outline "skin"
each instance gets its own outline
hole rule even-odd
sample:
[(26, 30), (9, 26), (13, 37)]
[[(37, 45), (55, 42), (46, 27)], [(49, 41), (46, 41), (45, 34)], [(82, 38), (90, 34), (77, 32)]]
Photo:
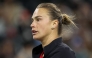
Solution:
[(30, 25), (33, 31), (34, 30), (38, 32), (34, 33), (31, 34), (33, 34), (33, 38), (37, 40), (41, 41), (43, 47), (44, 47), (49, 44), (54, 40), (59, 37), (58, 34), (57, 30), (58, 32), (58, 20), (51, 20), (50, 14), (49, 13), (47, 9), (45, 8), (36, 8), (36, 9), (33, 14), (32, 19), (33, 21), (31, 25)]

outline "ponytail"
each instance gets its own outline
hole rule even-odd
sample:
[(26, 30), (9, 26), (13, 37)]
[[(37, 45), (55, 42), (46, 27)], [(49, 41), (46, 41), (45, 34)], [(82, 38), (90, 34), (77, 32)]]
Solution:
[(61, 38), (61, 36), (64, 37), (69, 35), (65, 35), (67, 34), (71, 35), (69, 34), (73, 33), (73, 29), (77, 28), (77, 27), (74, 22), (73, 23), (74, 17), (72, 16), (70, 16), (66, 14), (61, 14), (62, 20), (61, 18), (62, 25), (61, 23), (62, 27), (60, 28), (59, 26), (59, 31), (61, 28), (60, 36)]
[(75, 23), (72, 21), (74, 18), (74, 17), (66, 15), (68, 14), (63, 14), (61, 15), (62, 17), (62, 24), (67, 25), (68, 25), (72, 24), (76, 27)]

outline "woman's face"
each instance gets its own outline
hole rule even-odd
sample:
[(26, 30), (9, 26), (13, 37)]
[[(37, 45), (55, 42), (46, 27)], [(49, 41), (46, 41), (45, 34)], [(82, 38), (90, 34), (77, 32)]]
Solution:
[(37, 8), (34, 12), (32, 18), (33, 22), (32, 23), (30, 26), (32, 27), (32, 34), (34, 39), (41, 40), (44, 38), (48, 37), (50, 35), (51, 31), (51, 24), (52, 22), (48, 13), (48, 10), (44, 8)]

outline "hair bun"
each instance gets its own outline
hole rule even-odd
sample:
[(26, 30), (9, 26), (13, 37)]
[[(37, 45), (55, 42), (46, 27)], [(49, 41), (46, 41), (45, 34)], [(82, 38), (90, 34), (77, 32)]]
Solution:
[(68, 15), (64, 14), (62, 14), (62, 24), (67, 25), (68, 25), (72, 22), (71, 21)]

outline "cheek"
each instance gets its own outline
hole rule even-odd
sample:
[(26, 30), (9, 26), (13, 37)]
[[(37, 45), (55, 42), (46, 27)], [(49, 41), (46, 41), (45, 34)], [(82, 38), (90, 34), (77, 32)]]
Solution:
[(40, 23), (39, 26), (40, 31), (45, 32), (50, 31), (50, 23), (45, 21), (45, 22)]

